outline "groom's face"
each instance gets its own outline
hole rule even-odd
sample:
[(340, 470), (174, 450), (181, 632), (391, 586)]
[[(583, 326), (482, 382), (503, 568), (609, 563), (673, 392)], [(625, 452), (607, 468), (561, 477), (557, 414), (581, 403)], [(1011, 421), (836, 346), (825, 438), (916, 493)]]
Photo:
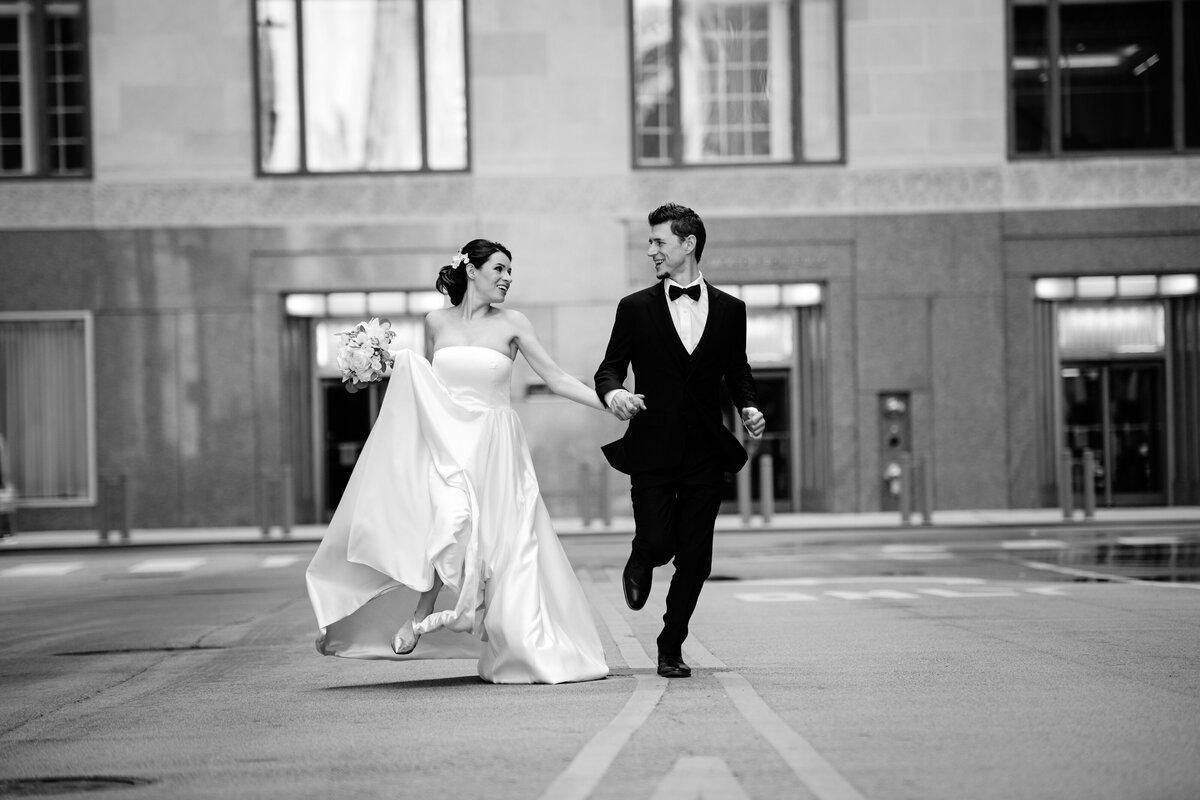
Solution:
[(682, 240), (671, 230), (670, 222), (664, 222), (653, 226), (650, 231), (647, 255), (653, 262), (656, 276), (659, 280), (678, 274), (687, 262), (687, 257), (691, 250), (692, 237)]

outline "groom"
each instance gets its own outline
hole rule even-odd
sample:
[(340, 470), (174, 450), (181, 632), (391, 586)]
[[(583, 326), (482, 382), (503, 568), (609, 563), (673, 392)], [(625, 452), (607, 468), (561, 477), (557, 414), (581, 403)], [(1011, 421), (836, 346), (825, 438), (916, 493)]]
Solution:
[[(624, 598), (632, 610), (642, 609), (649, 595), (654, 567), (665, 565), (674, 557), (675, 571), (667, 595), (663, 629), (658, 638), (658, 674), (667, 677), (689, 677), (691, 673), (680, 652), (701, 590), (711, 568), (714, 526), (719, 509), (725, 473), (739, 471), (748, 456), (734, 435), (724, 427), (719, 396), (722, 377), (740, 413), (743, 423), (752, 436), (761, 436), (766, 422), (756, 406), (755, 386), (746, 357), (746, 308), (743, 302), (705, 282), (698, 268), (706, 240), (704, 223), (692, 209), (670, 203), (651, 211), (648, 256), (653, 262), (657, 283), (620, 300), (606, 355), (595, 376), (596, 393), (617, 418), (631, 421), (623, 438), (602, 448), (612, 467), (631, 476), (631, 494), (636, 528), (630, 556), (623, 573)], [(637, 394), (627, 391), (623, 385), (632, 364)]]

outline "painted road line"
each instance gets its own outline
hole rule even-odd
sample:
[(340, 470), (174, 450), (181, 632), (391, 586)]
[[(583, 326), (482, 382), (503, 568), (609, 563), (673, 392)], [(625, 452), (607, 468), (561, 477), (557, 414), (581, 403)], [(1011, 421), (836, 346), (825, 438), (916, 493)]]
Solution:
[(918, 599), (918, 595), (894, 589), (875, 589), (863, 591), (849, 590), (827, 591), (825, 595), (838, 599), (851, 601), (876, 599), (899, 600)]
[(207, 563), (205, 558), (161, 558), (159, 559), (149, 559), (138, 562), (129, 567), (128, 572), (139, 574), (176, 573), (189, 571)]
[(1008, 588), (996, 588), (992, 589), (963, 591), (940, 588), (923, 588), (915, 590), (925, 594), (945, 598), (981, 598), (1014, 597), (1020, 596), (1016, 590)]
[(1067, 545), (1062, 540), (1048, 539), (1021, 539), (1017, 540), (1007, 540), (1000, 543), (1002, 549), (1011, 551), (1030, 550), (1066, 549)]
[(616, 717), (583, 747), (568, 766), (541, 796), (542, 800), (582, 800), (589, 797), (628, 740), (645, 722), (662, 697), (667, 685), (667, 679), (653, 675), (637, 675), (637, 685), (630, 699)]
[(829, 585), (877, 584), (907, 584), (962, 585), (983, 585), (987, 581), (981, 578), (909, 576), (856, 576), (854, 577), (828, 578), (764, 578), (737, 581), (737, 587), (764, 586), (792, 586), (815, 587)]
[(797, 592), (760, 592), (756, 593), (738, 593), (734, 595), (736, 599), (747, 602), (794, 602), (815, 601), (819, 599), (814, 596)]
[(1180, 537), (1176, 536), (1123, 536), (1116, 539), (1118, 545), (1134, 547), (1141, 546), (1164, 546), (1176, 545), (1180, 543)]
[(1124, 583), (1165, 588), (1200, 590), (1200, 584), (1184, 582), (1149, 581), (1112, 574), (1066, 567), (1035, 561), (1018, 560), (1014, 563), (1033, 569), (1053, 572), (1079, 578), (1084, 578), (1091, 581)]
[(917, 561), (954, 559), (954, 555), (943, 545), (903, 544), (884, 545), (881, 549), (882, 555), (890, 560), (910, 560)]
[(798, 778), (818, 800), (863, 800), (863, 796), (799, 734), (792, 729), (762, 698), (741, 675), (731, 672), (717, 672), (715, 676), (741, 713), (776, 750)]
[(264, 557), (260, 565), (263, 568), (281, 568), (290, 566), (301, 560), (301, 556), (291, 555), (271, 555)]
[(20, 565), (0, 571), (0, 577), (59, 577), (72, 573), (84, 567), (83, 562), (40, 562)]
[(593, 606), (597, 610), (615, 642), (624, 661), (632, 669), (656, 668), (656, 662), (651, 659), (636, 637), (630, 626), (589, 576), (585, 573), (581, 578), (581, 583)]
[(651, 800), (749, 800), (748, 796), (723, 759), (713, 756), (685, 756), (678, 759), (671, 770), (659, 784)]

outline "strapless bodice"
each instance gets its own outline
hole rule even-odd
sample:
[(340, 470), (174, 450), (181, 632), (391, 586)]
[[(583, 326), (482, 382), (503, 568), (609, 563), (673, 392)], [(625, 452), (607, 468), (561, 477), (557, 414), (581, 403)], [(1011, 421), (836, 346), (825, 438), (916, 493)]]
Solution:
[(478, 409), (483, 408), (493, 409), (510, 407), (510, 382), (513, 362), (510, 358), (488, 347), (463, 345), (441, 347), (434, 354), (432, 361), (433, 371), (454, 400), (465, 407)]

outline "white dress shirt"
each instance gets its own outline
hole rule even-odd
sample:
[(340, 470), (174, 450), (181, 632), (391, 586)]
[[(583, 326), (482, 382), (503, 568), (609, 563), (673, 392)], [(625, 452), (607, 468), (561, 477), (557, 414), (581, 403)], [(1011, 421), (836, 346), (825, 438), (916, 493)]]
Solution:
[[(709, 311), (709, 301), (707, 289), (702, 274), (698, 274), (696, 279), (687, 286), (682, 286), (669, 277), (664, 281), (664, 294), (677, 334), (689, 354), (693, 353), (704, 331)], [(700, 285), (700, 297), (698, 301), (694, 301), (684, 294), (674, 300), (670, 300), (670, 289), (672, 285), (685, 289), (695, 285)]]

